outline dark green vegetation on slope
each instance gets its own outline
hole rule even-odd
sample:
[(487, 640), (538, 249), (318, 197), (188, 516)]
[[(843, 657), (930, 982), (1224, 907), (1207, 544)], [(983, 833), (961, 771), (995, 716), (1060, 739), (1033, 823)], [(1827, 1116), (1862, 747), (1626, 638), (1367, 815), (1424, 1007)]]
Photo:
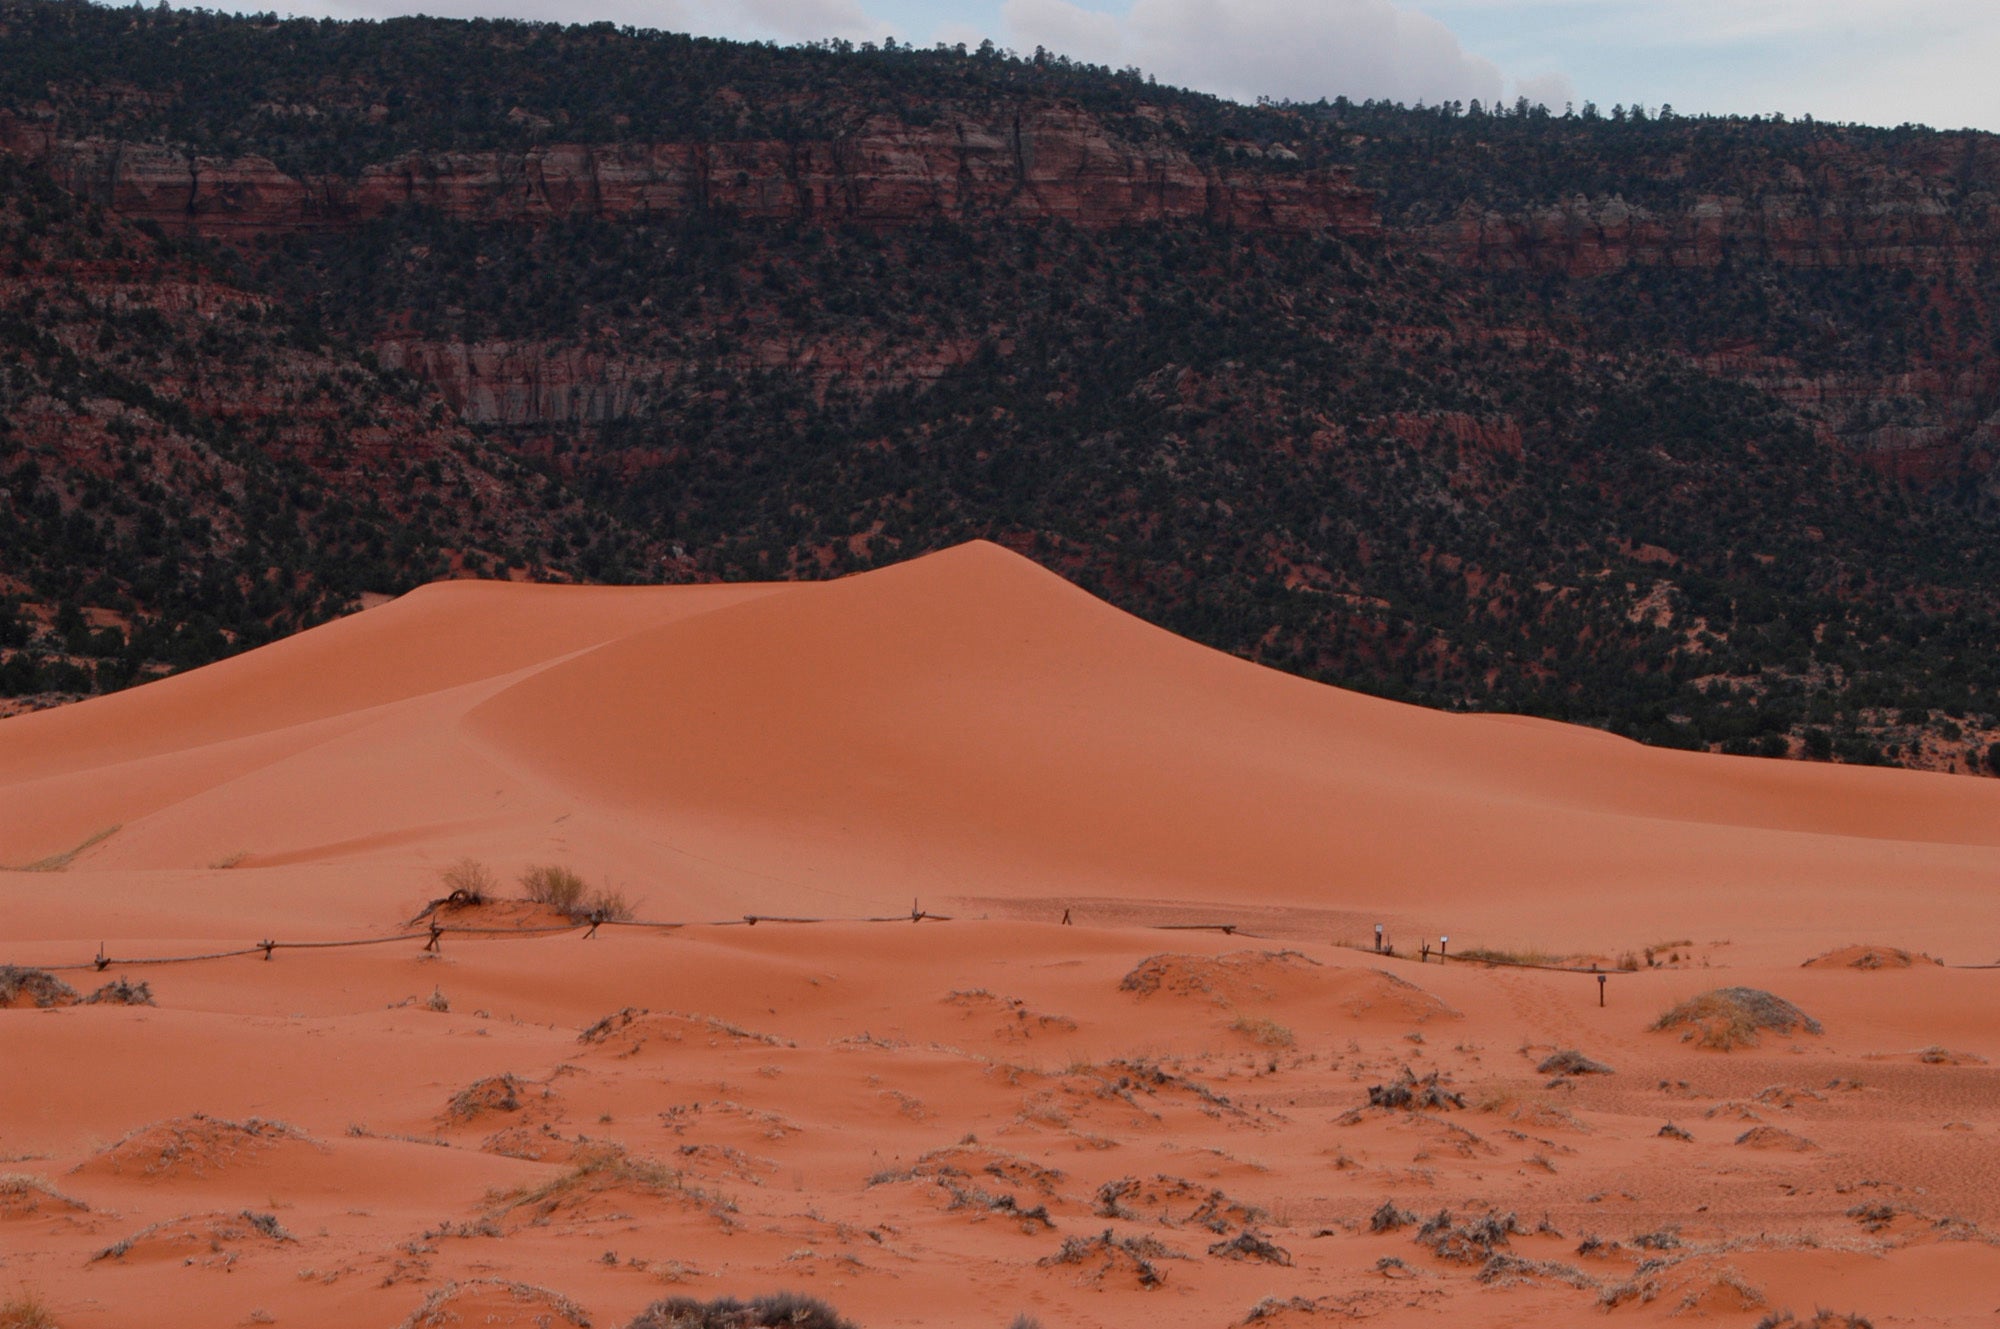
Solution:
[[(1307, 231), (936, 209), (857, 226), (837, 215), (751, 216), (722, 205), (640, 216), (599, 205), (534, 217), (409, 203), (320, 225), (254, 225), (224, 242), (119, 221), (120, 194), (73, 198), (32, 162), (0, 163), (13, 230), (1, 229), (0, 569), (20, 608), (0, 613), (8, 691), (118, 685), (149, 662), (183, 665), (449, 570), (532, 569), (601, 580), (819, 576), (880, 564), (978, 535), (1004, 542), (1174, 631), (1308, 676), (1437, 705), (1513, 709), (1591, 723), (1660, 743), (1985, 769), (2000, 703), (2000, 589), (1993, 533), (1998, 152), (1987, 137), (1730, 120), (1483, 115), (1372, 106), (1237, 107), (1085, 67), (943, 51), (795, 49), (510, 24), (311, 24), (18, 2), (0, 5), (0, 104), (73, 137), (175, 144), (217, 158), (262, 155), (288, 175), (354, 177), (403, 153), (535, 152), (537, 143), (795, 143), (901, 132), (1060, 106), (1111, 139), (1280, 180), (1342, 167), (1379, 195), (1381, 227)], [(255, 316), (183, 317), (186, 286), (229, 295)], [(1885, 229), (1883, 200), (1921, 203)]]

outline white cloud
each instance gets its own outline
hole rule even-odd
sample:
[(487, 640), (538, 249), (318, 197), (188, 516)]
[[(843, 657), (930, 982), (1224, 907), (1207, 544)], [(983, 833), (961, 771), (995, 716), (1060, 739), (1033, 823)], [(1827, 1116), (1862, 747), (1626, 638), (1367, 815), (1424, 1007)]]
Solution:
[(881, 39), (892, 31), (889, 26), (870, 17), (856, 0), (692, 0), (696, 30), (723, 32), (739, 18), (783, 41), (805, 41), (834, 37), (857, 41)]
[(1540, 74), (1521, 77), (1514, 81), (1513, 91), (1515, 96), (1526, 98), (1530, 104), (1539, 104), (1558, 114), (1562, 113), (1567, 105), (1578, 101), (1574, 84), (1567, 74), (1560, 72), (1547, 72)]
[(1428, 9), (1511, 67), (1560, 68), (1572, 75), (1584, 94), (1607, 106), (1618, 101), (1670, 102), (1683, 112), (1810, 114), (1823, 119), (1894, 125), (1908, 119), (1950, 129), (1968, 125), (2000, 130), (2000, 89), (1991, 72), (2000, 62), (2000, 5), (1991, 0), (1419, 0)]
[(1259, 95), (1306, 100), (1339, 96), (1427, 102), (1500, 99), (1505, 81), (1497, 65), (1465, 50), (1451, 30), (1434, 18), (1383, 0), (1135, 0), (1123, 15), (1093, 11), (1066, 0), (1008, 0), (1003, 10), (1011, 44), (1024, 51), (1039, 45), (1073, 57), (1116, 67), (1135, 65), (1163, 80), (1247, 101)]

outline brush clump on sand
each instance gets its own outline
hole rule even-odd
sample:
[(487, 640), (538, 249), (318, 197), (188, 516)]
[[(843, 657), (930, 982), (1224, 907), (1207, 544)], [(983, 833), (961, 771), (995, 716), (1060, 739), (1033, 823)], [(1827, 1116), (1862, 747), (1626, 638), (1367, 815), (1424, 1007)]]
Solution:
[(35, 1215), (45, 1208), (68, 1212), (88, 1212), (89, 1206), (84, 1202), (59, 1191), (43, 1178), (27, 1174), (0, 1174), (0, 1217), (19, 1217)]
[(141, 1005), (152, 1006), (156, 1004), (149, 984), (144, 981), (133, 982), (122, 977), (103, 985), (83, 998), (83, 1004)]
[(450, 1326), (484, 1323), (530, 1323), (550, 1329), (590, 1329), (592, 1322), (583, 1308), (555, 1291), (529, 1284), (493, 1279), (476, 1279), (449, 1283), (432, 1291), (400, 1329), (445, 1329)]
[(1448, 1210), (1442, 1209), (1422, 1224), (1415, 1238), (1416, 1242), (1427, 1247), (1440, 1258), (1454, 1263), (1483, 1265), (1495, 1255), (1497, 1250), (1509, 1246), (1509, 1237), (1522, 1231), (1514, 1213), (1492, 1213), (1462, 1222), (1454, 1221)]
[(287, 1123), (256, 1118), (232, 1121), (196, 1113), (140, 1127), (96, 1154), (84, 1167), (115, 1174), (134, 1173), (149, 1177), (203, 1177), (235, 1167), (276, 1150), (316, 1149), (320, 1147), (311, 1137)]
[(634, 904), (620, 892), (608, 888), (590, 889), (581, 875), (566, 866), (550, 864), (531, 866), (522, 873), (519, 880), (525, 899), (554, 910), (575, 921), (628, 921), (634, 917)]
[(1790, 1002), (1766, 991), (1744, 987), (1715, 989), (1687, 999), (1662, 1014), (1649, 1028), (1655, 1031), (1679, 1029), (1683, 1040), (1701, 1047), (1724, 1050), (1758, 1045), (1763, 1030), (1787, 1035), (1799, 1029), (1817, 1036), (1824, 1031), (1820, 1023)]
[(1921, 964), (1942, 965), (1943, 961), (1927, 954), (1890, 946), (1857, 944), (1824, 953), (1804, 962), (1802, 967), (1823, 968), (1848, 968), (1864, 970), (1905, 969)]
[(746, 1303), (727, 1296), (706, 1302), (687, 1297), (674, 1297), (651, 1303), (625, 1329), (856, 1329), (824, 1301), (797, 1293), (781, 1292), (755, 1298)]
[(1420, 1079), (1406, 1066), (1399, 1077), (1388, 1084), (1371, 1086), (1368, 1090), (1368, 1106), (1411, 1111), (1463, 1109), (1466, 1105), (1464, 1096), (1443, 1086), (1439, 1072), (1434, 1070)]
[(1240, 951), (1212, 957), (1177, 953), (1160, 953), (1147, 958), (1120, 979), (1119, 990), (1144, 997), (1160, 993), (1172, 996), (1204, 998), (1223, 1005), (1270, 995), (1270, 984), (1308, 969), (1319, 968), (1319, 963), (1298, 951)]
[(681, 1173), (651, 1159), (635, 1156), (615, 1144), (593, 1144), (576, 1149), (570, 1170), (545, 1182), (491, 1195), (487, 1217), (497, 1219), (523, 1212), (530, 1222), (542, 1223), (559, 1212), (584, 1210), (603, 1197), (650, 1197), (680, 1203), (713, 1216), (727, 1225), (736, 1207), (732, 1200), (686, 1183)]
[(1100, 1285), (1108, 1279), (1122, 1280), (1127, 1276), (1138, 1288), (1150, 1290), (1159, 1287), (1167, 1274), (1156, 1262), (1165, 1259), (1186, 1258), (1156, 1239), (1145, 1236), (1117, 1237), (1109, 1228), (1097, 1237), (1068, 1237), (1057, 1252), (1038, 1261), (1039, 1267), (1084, 1266), (1084, 1281)]
[(37, 1296), (24, 1291), (18, 1295), (0, 1303), (0, 1329), (59, 1329), (59, 1324), (47, 1307)]
[(0, 965), (0, 1009), (31, 1006), (42, 1009), (76, 1004), (79, 998), (76, 990), (47, 971), (10, 965)]
[(1537, 1067), (1538, 1073), (1567, 1076), (1574, 1076), (1598, 1074), (1613, 1074), (1612, 1068), (1588, 1057), (1574, 1049), (1564, 1049), (1556, 1052), (1543, 1060)]
[(1291, 1254), (1262, 1235), (1247, 1228), (1233, 1237), (1210, 1245), (1207, 1252), (1212, 1256), (1236, 1260), (1256, 1260), (1288, 1267), (1294, 1263)]
[(1419, 1215), (1409, 1210), (1399, 1208), (1392, 1199), (1385, 1199), (1380, 1207), (1370, 1215), (1369, 1226), (1371, 1233), (1392, 1232), (1419, 1221)]

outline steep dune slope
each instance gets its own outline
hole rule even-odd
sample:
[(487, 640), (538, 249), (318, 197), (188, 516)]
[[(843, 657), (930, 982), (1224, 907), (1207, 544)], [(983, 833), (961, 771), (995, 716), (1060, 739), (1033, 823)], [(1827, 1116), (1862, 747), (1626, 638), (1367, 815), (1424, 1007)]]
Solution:
[(2000, 840), (2000, 787), (1968, 780), (1658, 752), (1579, 728), (1437, 714), (1306, 683), (1187, 643), (1113, 610), (1022, 559), (977, 543), (884, 571), (641, 631), (523, 679), (471, 710), (467, 728), (544, 779), (701, 838), (711, 851), (747, 855), (776, 878), (894, 899), (897, 889), (976, 895), (1096, 893), (1345, 905), (1484, 903), (1497, 887), (1526, 892), (1526, 908), (1590, 896), (1604, 883), (1727, 892), (1772, 881), (1812, 892), (1860, 885), (1913, 856), (1935, 858), (1942, 878), (1964, 884)]
[(365, 724), (377, 709), (515, 672), (670, 619), (767, 592), (765, 587), (585, 588), (461, 581), (430, 585), (390, 603), (232, 659), (140, 688), (0, 723), (0, 785), (9, 795), (0, 805), (0, 862), (24, 862), (67, 849), (85, 837), (247, 775)]

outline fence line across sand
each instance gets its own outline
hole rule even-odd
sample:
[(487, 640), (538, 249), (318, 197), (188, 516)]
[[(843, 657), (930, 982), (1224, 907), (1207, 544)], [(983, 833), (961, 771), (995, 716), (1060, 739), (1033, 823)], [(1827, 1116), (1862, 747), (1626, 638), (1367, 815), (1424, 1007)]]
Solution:
[[(749, 914), (730, 919), (679, 921), (634, 920), (587, 916), (563, 924), (519, 927), (500, 927), (432, 922), (423, 928), (407, 928), (396, 933), (364, 938), (303, 941), (264, 940), (234, 949), (177, 955), (124, 957), (107, 955), (101, 945), (94, 959), (77, 963), (27, 966), (47, 972), (103, 971), (116, 967), (155, 966), (262, 955), (267, 961), (280, 950), (317, 950), (372, 946), (417, 940), (425, 941), (424, 950), (438, 952), (445, 936), (531, 937), (581, 932), (586, 939), (605, 927), (664, 930), (704, 927), (754, 926), (759, 923), (798, 924), (827, 923), (901, 923), (951, 920), (951, 916), (929, 912), (914, 906), (908, 915), (839, 917), (807, 917)], [(1187, 927), (1233, 931), (1233, 925), (1175, 925)]]
[[(564, 924), (521, 927), (500, 927), (430, 922), (427, 926), (374, 937), (329, 940), (287, 941), (268, 939), (233, 949), (178, 955), (122, 957), (107, 956), (101, 944), (94, 959), (77, 963), (7, 967), (32, 968), (51, 973), (93, 971), (102, 972), (112, 968), (158, 966), (257, 956), (271, 960), (277, 951), (343, 949), (422, 940), (426, 952), (441, 953), (443, 939), (451, 936), (534, 937), (581, 933), (584, 940), (595, 936), (600, 929), (613, 927), (655, 931), (754, 926), (760, 923), (787, 925), (955, 922), (954, 916), (929, 912), (914, 904), (907, 914), (880, 916), (816, 917), (749, 914), (729, 919), (675, 921), (618, 919), (590, 915)], [(1606, 978), (1675, 971), (1664, 966), (1631, 970), (1608, 967), (1546, 964), (1482, 954), (1456, 955), (1434, 952), (1418, 956), (1337, 943), (1379, 959), (1499, 967), (1600, 976)], [(1166, 923), (1140, 925), (1151, 931), (1209, 931), (1247, 939), (1269, 940), (1234, 923)], [(2000, 963), (1942, 965), (1954, 970), (2000, 970)]]

